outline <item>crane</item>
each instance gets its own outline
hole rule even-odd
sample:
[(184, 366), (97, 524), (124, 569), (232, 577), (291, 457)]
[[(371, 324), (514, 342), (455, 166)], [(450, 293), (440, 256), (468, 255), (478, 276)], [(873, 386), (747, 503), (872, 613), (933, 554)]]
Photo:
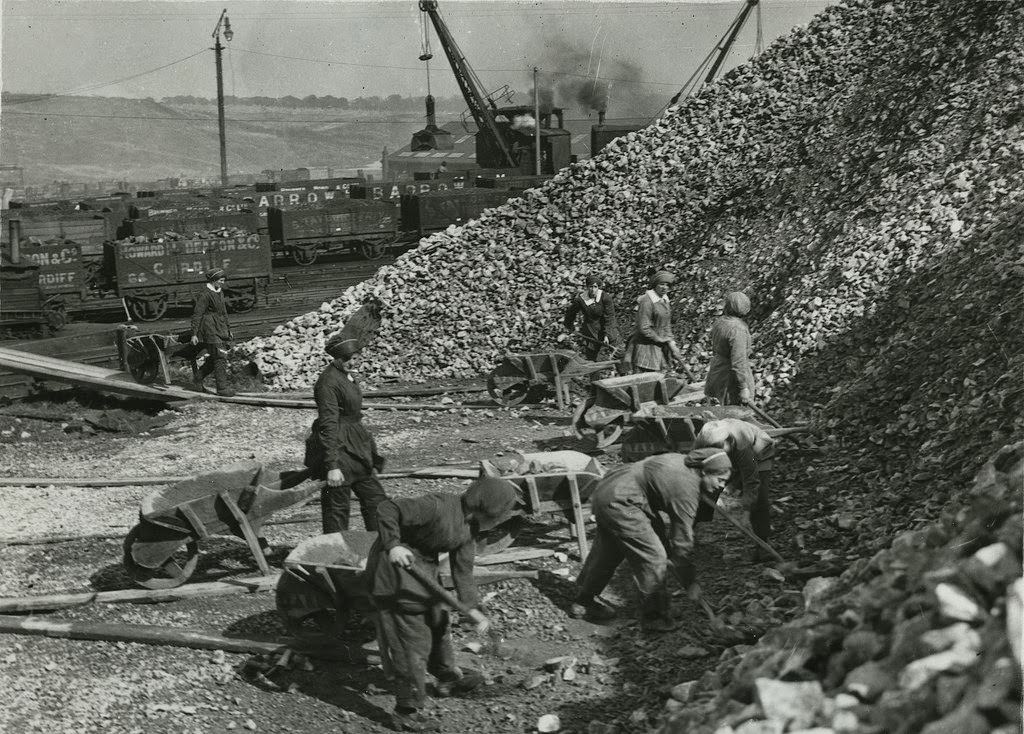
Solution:
[(499, 152), (502, 165), (496, 167), (515, 168), (518, 164), (506, 140), (498, 126), (493, 113), (497, 111), (496, 104), (482, 93), (476, 81), (476, 77), (439, 12), (437, 0), (419, 0), (419, 7), (430, 19), (451, 66), (457, 82), (479, 131), (487, 134)]
[[(534, 160), (540, 160), (541, 173), (553, 173), (570, 163), (570, 132), (563, 128), (563, 112), (559, 107), (543, 111), (538, 119), (534, 119), (533, 108), (528, 106), (507, 106), (499, 108), (491, 97), (481, 92), (482, 86), (438, 11), (438, 0), (419, 0), (419, 9), (429, 17), (455, 76), (458, 85), (476, 125), (476, 161), (480, 167), (507, 170), (514, 169), (523, 174), (534, 174)], [(558, 128), (551, 127), (552, 114), (558, 119)], [(420, 60), (429, 60), (433, 55), (425, 51)]]
[[(744, 5), (715, 47), (702, 62), (676, 95), (671, 98), (670, 105), (677, 103), (681, 96), (694, 92), (693, 83), (702, 71), (714, 57), (713, 61), (703, 80), (704, 85), (713, 82), (720, 68), (729, 54), (734, 43), (752, 11), (757, 7), (759, 12), (759, 0), (745, 0)], [(760, 15), (758, 15), (758, 38), (760, 44)]]

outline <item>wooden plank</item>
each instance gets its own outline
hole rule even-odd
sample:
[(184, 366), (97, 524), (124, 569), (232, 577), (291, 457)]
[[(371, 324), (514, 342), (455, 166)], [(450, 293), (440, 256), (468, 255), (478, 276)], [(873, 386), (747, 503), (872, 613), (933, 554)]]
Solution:
[(192, 598), (257, 593), (274, 590), (278, 581), (279, 573), (266, 576), (246, 579), (188, 584), (171, 589), (130, 589), (113, 591), (36, 595), (0, 599), (0, 613), (7, 614), (29, 612), (50, 611), (93, 604), (134, 603), (162, 603)]
[(226, 637), (203, 631), (134, 624), (74, 621), (46, 618), (0, 615), (0, 632), (71, 639), (130, 642), (242, 653), (271, 653), (279, 651), (288, 646), (289, 640), (283, 639), (276, 641)]
[(474, 561), (475, 566), (484, 566), (516, 562), (530, 560), (547, 557), (554, 555), (555, 551), (550, 549), (542, 548), (518, 548), (516, 549), (511, 549), (498, 553), (482, 556), (477, 556)]

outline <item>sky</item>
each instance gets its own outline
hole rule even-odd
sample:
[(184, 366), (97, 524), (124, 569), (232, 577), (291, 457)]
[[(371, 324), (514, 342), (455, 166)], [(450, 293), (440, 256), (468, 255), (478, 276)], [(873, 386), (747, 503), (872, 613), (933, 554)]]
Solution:
[[(428, 79), (425, 64), (417, 59), (423, 51), (423, 16), (414, 0), (304, 2), (299, 0), (133, 1), (87, 0), (2, 0), (0, 78), (4, 91), (14, 92), (162, 98), (175, 95), (216, 96), (212, 33), (225, 7), (235, 36), (224, 44), (224, 94), (240, 96), (331, 95), (348, 97), (426, 94)], [(743, 0), (695, 2), (628, 3), (581, 0), (542, 2), (439, 0), (439, 10), (486, 91), (506, 85), (524, 91), (532, 86), (530, 69), (537, 65), (550, 80), (599, 77), (610, 81), (612, 97), (640, 89), (673, 95), (713, 47), (742, 7)], [(825, 0), (762, 0), (761, 20), (764, 42), (808, 21), (827, 4)], [(459, 90), (432, 28), (429, 84), (434, 95), (456, 95)], [(739, 37), (728, 66), (753, 53), (757, 20), (753, 14)]]

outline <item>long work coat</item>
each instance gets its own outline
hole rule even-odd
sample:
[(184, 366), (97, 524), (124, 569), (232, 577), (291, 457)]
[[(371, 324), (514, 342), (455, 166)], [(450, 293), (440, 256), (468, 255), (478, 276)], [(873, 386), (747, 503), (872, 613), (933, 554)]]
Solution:
[[(759, 427), (746, 421), (732, 418), (718, 419), (727, 426), (731, 442), (731, 449), (728, 454), (734, 470), (728, 484), (739, 488), (746, 507), (752, 507), (756, 501), (761, 481), (759, 474), (768, 470), (775, 453), (775, 440)], [(707, 447), (699, 435), (693, 445), (695, 449)]]
[(192, 334), (196, 336), (200, 343), (218, 346), (230, 341), (232, 336), (228, 322), (226, 306), (223, 291), (216, 292), (207, 286), (203, 288), (197, 297), (191, 323)]
[(668, 299), (657, 295), (653, 290), (648, 290), (638, 301), (635, 330), (631, 338), (630, 359), (633, 369), (641, 371), (664, 371), (669, 367), (668, 344), (673, 338), (671, 327), (671, 311)]
[(306, 449), (306, 465), (322, 476), (332, 469), (341, 469), (345, 477), (367, 475), (374, 469), (380, 470), (383, 465), (383, 459), (378, 452), (375, 440), (362, 423), (362, 392), (344, 369), (342, 360), (334, 360), (319, 377), (314, 388), (314, 394), (318, 415), (312, 426)]
[(712, 358), (705, 384), (705, 396), (717, 398), (724, 405), (734, 405), (753, 398), (755, 388), (754, 379), (749, 359), (751, 340), (749, 329), (743, 319), (733, 316), (723, 316), (715, 321), (710, 335)]

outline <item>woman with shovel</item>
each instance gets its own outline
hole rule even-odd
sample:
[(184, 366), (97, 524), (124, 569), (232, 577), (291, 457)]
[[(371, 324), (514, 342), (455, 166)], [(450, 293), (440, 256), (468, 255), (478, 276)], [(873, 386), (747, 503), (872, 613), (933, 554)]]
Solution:
[[(641, 598), (641, 628), (648, 633), (674, 630), (666, 584), (670, 560), (678, 579), (693, 601), (700, 603), (702, 598), (690, 554), (693, 548), (693, 525), (702, 493), (716, 495), (724, 488), (733, 466), (724, 450), (716, 448), (695, 450), (686, 455), (673, 453), (653, 456), (615, 469), (600, 480), (589, 500), (598, 525), (594, 541), (577, 581), (578, 590), (570, 615), (598, 621), (612, 617), (612, 611), (597, 600), (623, 560), (628, 562)], [(660, 512), (669, 516), (670, 526), (666, 530)]]
[(516, 486), (498, 478), (483, 478), (474, 482), (463, 495), (431, 494), (418, 497), (386, 500), (377, 506), (378, 539), (370, 552), (367, 569), (371, 595), (378, 610), (381, 648), (386, 648), (395, 674), (396, 706), (390, 723), (395, 731), (438, 731), (440, 723), (422, 714), (426, 699), (425, 673), (429, 672), (437, 678), (437, 693), (443, 696), (470, 690), (480, 684), (482, 678), (465, 674), (456, 666), (449, 628), (449, 615), (444, 603), (445, 592), (439, 588), (439, 554), (447, 552), (460, 607), (467, 611), (482, 635), (490, 625), (478, 608), (478, 596), (473, 574), (476, 539), (511, 517), (517, 501)]

